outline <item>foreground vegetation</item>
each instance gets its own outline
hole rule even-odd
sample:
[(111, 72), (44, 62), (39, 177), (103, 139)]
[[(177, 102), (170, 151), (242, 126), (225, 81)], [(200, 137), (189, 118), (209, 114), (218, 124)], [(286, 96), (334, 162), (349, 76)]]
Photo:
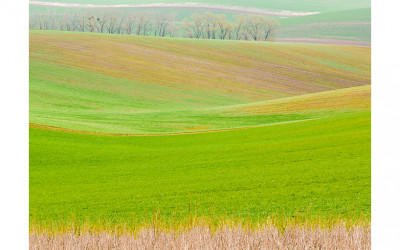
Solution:
[(201, 224), (190, 227), (185, 230), (172, 230), (162, 229), (152, 226), (138, 230), (135, 234), (124, 232), (119, 234), (107, 232), (95, 232), (85, 229), (78, 232), (71, 231), (61, 234), (54, 234), (34, 232), (30, 234), (30, 249), (143, 249), (261, 249), (371, 249), (371, 229), (360, 226), (354, 226), (349, 229), (342, 225), (338, 225), (329, 229), (313, 228), (288, 227), (282, 231), (268, 225), (261, 225), (255, 229), (251, 229), (239, 225), (233, 226), (226, 225), (218, 227), (214, 229), (207, 225)]
[(67, 133), (31, 128), (30, 133), (30, 215), (38, 222), (67, 221), (73, 218), (95, 222), (101, 219), (124, 222), (150, 219), (157, 210), (167, 219), (184, 218), (195, 211), (200, 216), (243, 218), (256, 221), (274, 214), (295, 215), (297, 211), (312, 216), (353, 218), (363, 214), (370, 215), (370, 112), (362, 112), (315, 120), (240, 130), (213, 133), (148, 137), (116, 137)]

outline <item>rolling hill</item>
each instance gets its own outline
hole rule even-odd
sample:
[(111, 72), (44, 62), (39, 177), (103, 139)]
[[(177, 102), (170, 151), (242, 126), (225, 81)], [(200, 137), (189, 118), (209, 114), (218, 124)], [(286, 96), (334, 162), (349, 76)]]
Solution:
[(151, 222), (155, 213), (167, 221), (179, 222), (192, 215), (210, 218), (217, 221), (226, 218), (257, 222), (275, 215), (285, 218), (295, 218), (300, 214), (321, 221), (340, 218), (344, 220), (369, 219), (371, 211), (370, 184), (371, 145), (370, 108), (370, 47), (253, 42), (176, 39), (46, 31), (30, 31), (30, 218), (32, 226), (51, 225), (53, 230), (61, 230), (65, 224), (85, 221), (94, 225), (133, 225), (140, 221)]
[[(301, 102), (309, 102), (319, 98), (337, 98), (337, 92), (331, 90), (349, 88), (347, 96), (360, 90), (366, 92), (370, 91), (368, 87), (356, 88), (370, 84), (370, 48), (345, 46), (309, 45), (296, 44), (232, 41), (202, 41), (187, 39), (170, 39), (59, 32), (31, 31), (30, 39), (30, 122), (36, 124), (101, 133), (143, 134), (187, 132), (226, 129), (260, 125), (293, 120), (300, 120), (325, 116), (322, 108), (309, 112), (277, 112), (266, 115), (257, 114), (241, 116), (237, 113), (227, 112), (230, 108), (237, 109), (236, 105), (257, 105), (261, 102), (273, 103), (274, 99), (304, 96)], [(358, 100), (353, 109), (367, 109), (370, 96), (364, 93)], [(325, 105), (325, 111), (329, 110), (339, 112), (340, 108), (330, 108)], [(338, 100), (338, 107), (343, 103), (347, 105), (349, 100)]]

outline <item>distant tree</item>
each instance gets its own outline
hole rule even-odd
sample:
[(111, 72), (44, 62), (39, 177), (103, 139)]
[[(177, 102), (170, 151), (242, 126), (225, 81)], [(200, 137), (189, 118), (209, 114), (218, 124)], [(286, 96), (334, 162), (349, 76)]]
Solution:
[(265, 41), (269, 39), (270, 37), (271, 36), (276, 34), (280, 27), (280, 23), (273, 19), (267, 18), (266, 19), (263, 26), (263, 36)]
[(111, 12), (108, 18), (108, 21), (105, 26), (106, 26), (107, 32), (111, 34), (113, 34), (115, 31), (117, 24), (117, 17), (112, 13)]
[(154, 35), (163, 37), (169, 34), (170, 34), (170, 29), (174, 20), (176, 15), (174, 13), (160, 12), (153, 12), (153, 19)]
[(97, 24), (95, 26), (97, 30), (97, 32), (102, 33), (104, 32), (106, 24), (109, 20), (110, 19), (110, 15), (107, 11), (103, 11), (100, 15), (96, 17)]
[(115, 33), (120, 34), (124, 34), (124, 25), (126, 17), (127, 16), (122, 15), (121, 16), (117, 16), (116, 19), (116, 28)]
[(78, 31), (85, 32), (87, 20), (86, 13), (85, 14), (81, 12), (79, 12), (76, 14), (77, 24), (78, 22), (77, 29)]
[(135, 34), (138, 35), (146, 35), (148, 31), (150, 21), (147, 14), (145, 13), (141, 13), (136, 20), (136, 30)]
[(37, 27), (37, 23), (38, 17), (37, 19), (37, 14), (38, 13), (34, 12), (30, 14), (29, 17), (29, 29), (34, 29)]
[(216, 38), (217, 28), (217, 16), (210, 12), (207, 12), (203, 15), (202, 15), (204, 26), (203, 38), (211, 39), (215, 39)]
[(49, 26), (45, 29), (56, 30), (57, 28), (57, 19), (55, 13), (49, 10), (46, 17), (47, 21), (47, 24)]
[(94, 32), (96, 29), (97, 24), (96, 19), (94, 16), (89, 16), (87, 19), (86, 25), (87, 29), (91, 32)]
[[(49, 11), (44, 14), (32, 13), (29, 18), (29, 28), (33, 29), (37, 28), (42, 29), (56, 29), (69, 31), (94, 32), (115, 34), (140, 35), (150, 35), (152, 31), (154, 35), (163, 37), (168, 36), (177, 36), (179, 28), (175, 24), (175, 20), (176, 14), (165, 12), (142, 13), (138, 14), (132, 12), (126, 15), (116, 14), (110, 11), (104, 11), (99, 14), (92, 14), (88, 12), (76, 12), (72, 15), (67, 12), (58, 16), (53, 12)], [(259, 15), (245, 15), (235, 16), (233, 23), (229, 22), (224, 14), (217, 15), (209, 12), (203, 13), (194, 13), (191, 17), (191, 19), (185, 18), (182, 26), (185, 36), (189, 38), (217, 39), (256, 40), (268, 40), (272, 36), (276, 34), (280, 25), (276, 20)]]
[(136, 18), (137, 18), (135, 14), (131, 12), (124, 20), (123, 27), (127, 35), (131, 35), (135, 24)]
[(258, 40), (262, 37), (262, 32), (264, 28), (264, 24), (266, 21), (264, 16), (256, 15), (248, 15), (246, 19), (246, 25), (248, 34), (249, 33), (253, 40), (257, 41)]
[(67, 13), (69, 17), (68, 20), (68, 24), (67, 22), (66, 29), (69, 31), (76, 31), (78, 28), (79, 22), (78, 24), (78, 19), (76, 15), (72, 15)]
[(198, 13), (195, 13), (191, 16), (192, 20), (185, 19), (183, 27), (187, 35), (187, 37), (193, 38), (197, 38), (198, 39), (202, 37), (204, 32), (204, 25), (202, 15)]
[(227, 34), (230, 34), (232, 30), (232, 24), (226, 20), (226, 16), (223, 14), (219, 14), (221, 15), (217, 15), (216, 20), (217, 25), (219, 29), (219, 38), (223, 40), (231, 36)]
[(235, 40), (239, 40), (243, 39), (244, 33), (245, 28), (246, 30), (245, 23), (246, 19), (244, 15), (239, 15), (241, 16), (235, 16), (235, 22), (234, 20), (232, 31), (234, 35), (233, 36)]
[(64, 13), (59, 19), (59, 29), (63, 31), (63, 30), (70, 31), (70, 18), (68, 12)]

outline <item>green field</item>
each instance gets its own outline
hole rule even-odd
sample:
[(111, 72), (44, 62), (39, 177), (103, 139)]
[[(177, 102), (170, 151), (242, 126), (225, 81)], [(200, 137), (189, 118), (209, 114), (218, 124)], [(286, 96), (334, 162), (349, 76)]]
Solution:
[[(317, 0), (269, 0), (267, 1), (251, 0), (246, 1), (242, 0), (219, 0), (215, 1), (205, 0), (196, 0), (195, 3), (234, 5), (240, 6), (261, 8), (281, 10), (302, 11), (315, 11), (320, 12), (341, 10), (371, 7), (371, 2), (368, 0), (352, 0), (354, 1), (336, 0), (323, 1)], [(42, 0), (42, 2), (72, 3), (85, 4), (137, 4), (160, 3), (181, 3), (186, 1), (174, 0), (134, 0), (136, 1), (128, 0), (56, 0)]]
[(364, 41), (371, 41), (371, 8), (359, 9), (329, 12), (306, 16), (286, 18), (279, 19), (281, 25), (280, 34), (276, 37), (283, 38), (305, 38), (330, 39)]
[(190, 201), (193, 210), (198, 205), (198, 215), (223, 216), (256, 219), (262, 219), (275, 214), (294, 215), (296, 211), (303, 213), (307, 211), (310, 216), (351, 218), (370, 213), (370, 111), (309, 121), (233, 131), (213, 133), (148, 137), (117, 137), (75, 134), (35, 129), (30, 129), (30, 217), (46, 221), (68, 220), (73, 215), (79, 219), (87, 219), (94, 222), (100, 218), (128, 222), (131, 218), (148, 219), (159, 209), (163, 217), (187, 216)]
[[(353, 87), (365, 94), (359, 99), (337, 101), (343, 105), (346, 101), (349, 105), (348, 110), (356, 110), (369, 108), (364, 99), (370, 90), (358, 88), (370, 84), (370, 48), (341, 46), (311, 45), (297, 45), (276, 43), (233, 41), (150, 38), (63, 32), (31, 31), (30, 36), (30, 119), (32, 123), (93, 132), (138, 134), (182, 132), (225, 129), (259, 125), (294, 120), (300, 120), (326, 116), (325, 112), (344, 112), (343, 108), (323, 105), (312, 107), (304, 106), (308, 101), (323, 98), (317, 93)], [(229, 112), (230, 109), (237, 110), (239, 105), (257, 105), (261, 102), (314, 93), (302, 101), (304, 108), (301, 112), (276, 112), (261, 116), (255, 113)], [(354, 89), (349, 89), (350, 95)]]
[[(340, 217), (346, 220), (371, 216), (371, 172), (370, 47), (179, 39), (142, 37), (64, 32), (30, 31), (30, 218), (33, 225), (78, 220), (96, 223), (101, 219), (113, 223), (128, 223), (132, 221), (150, 221), (155, 212), (167, 220), (181, 220), (192, 214), (212, 218), (236, 218), (252, 221), (261, 221), (271, 216), (291, 217), (297, 214), (327, 220)], [(109, 134), (133, 134), (141, 136), (113, 136)]]

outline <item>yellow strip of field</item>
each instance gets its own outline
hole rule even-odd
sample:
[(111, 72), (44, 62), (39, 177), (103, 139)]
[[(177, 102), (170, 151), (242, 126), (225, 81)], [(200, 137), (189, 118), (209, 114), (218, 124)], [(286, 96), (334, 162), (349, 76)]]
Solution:
[(224, 113), (239, 115), (271, 114), (303, 113), (308, 112), (322, 111), (359, 110), (371, 110), (371, 85), (362, 86), (342, 89), (291, 97), (278, 99), (262, 102), (253, 103), (244, 105), (238, 105), (222, 108), (220, 110)]

